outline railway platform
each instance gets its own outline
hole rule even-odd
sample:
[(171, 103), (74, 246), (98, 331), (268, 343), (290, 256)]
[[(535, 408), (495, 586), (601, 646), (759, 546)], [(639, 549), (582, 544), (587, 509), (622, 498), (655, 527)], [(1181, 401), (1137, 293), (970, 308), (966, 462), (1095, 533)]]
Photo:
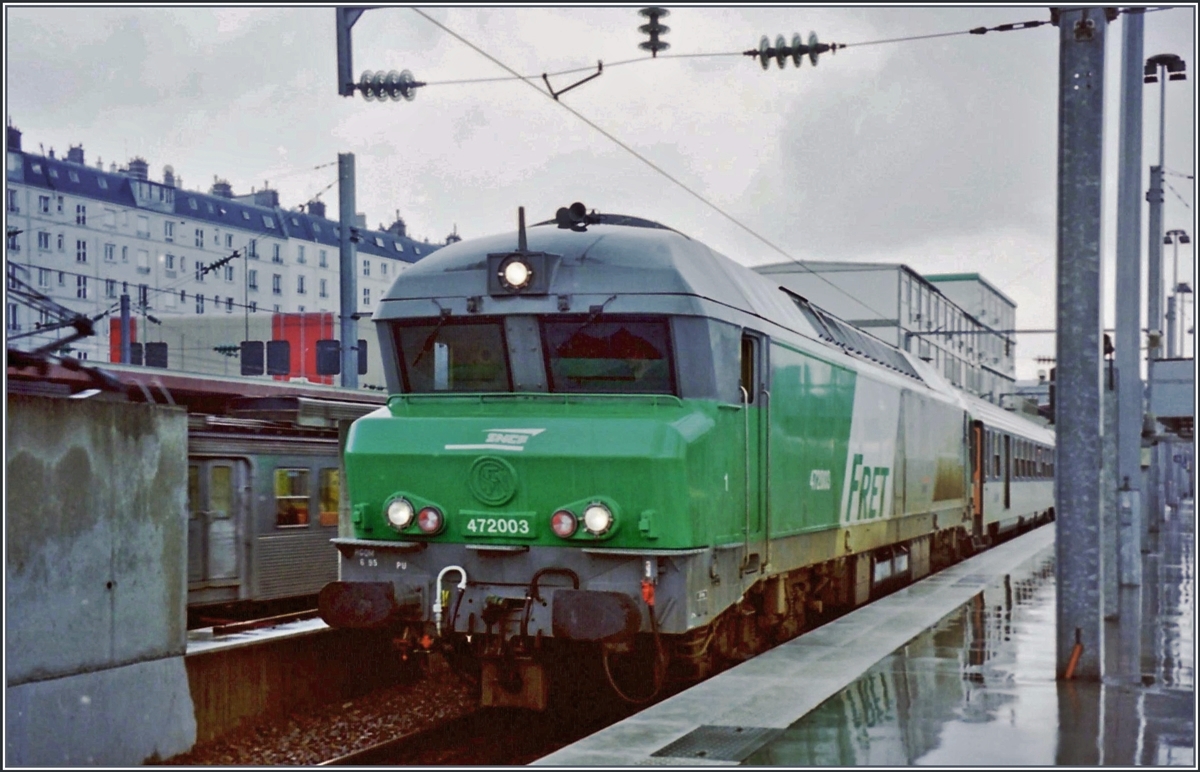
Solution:
[(539, 760), (537, 765), (830, 766), (867, 765), (1011, 766), (1116, 765), (1195, 766), (1194, 637), (1194, 501), (1166, 512), (1161, 526), (1144, 547), (1142, 587), (1122, 588), (1120, 619), (1105, 621), (1105, 682), (1055, 681), (1055, 637), (1054, 524), (1039, 528), (857, 610)]

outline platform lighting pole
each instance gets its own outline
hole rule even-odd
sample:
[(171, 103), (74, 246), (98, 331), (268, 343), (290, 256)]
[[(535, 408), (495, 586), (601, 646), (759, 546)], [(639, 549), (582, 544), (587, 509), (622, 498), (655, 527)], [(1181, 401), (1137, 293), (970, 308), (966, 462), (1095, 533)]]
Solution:
[(1057, 339), (1056, 460), (1057, 676), (1098, 682), (1103, 671), (1101, 513), (1102, 426), (1101, 255), (1104, 59), (1105, 32), (1109, 21), (1105, 8), (1055, 8), (1060, 44), (1057, 240)]
[(131, 347), (130, 298), (128, 294), (122, 294), (120, 298), (120, 317), (121, 339), (120, 358), (121, 364), (129, 364), (131, 361)]
[(353, 153), (338, 154), (339, 180), (340, 283), (341, 385), (346, 388), (358, 388), (356, 296), (355, 196), (355, 166)]
[(1118, 542), (1120, 584), (1140, 587), (1142, 574), (1141, 558), (1142, 478), (1140, 459), (1144, 407), (1140, 360), (1141, 294), (1141, 184), (1143, 105), (1142, 67), (1144, 35), (1144, 9), (1128, 9), (1124, 16), (1119, 147), (1116, 285), (1123, 290), (1116, 294), (1115, 356), (1117, 369), (1118, 425), (1117, 429), (1118, 443), (1116, 483), (1118, 491)]

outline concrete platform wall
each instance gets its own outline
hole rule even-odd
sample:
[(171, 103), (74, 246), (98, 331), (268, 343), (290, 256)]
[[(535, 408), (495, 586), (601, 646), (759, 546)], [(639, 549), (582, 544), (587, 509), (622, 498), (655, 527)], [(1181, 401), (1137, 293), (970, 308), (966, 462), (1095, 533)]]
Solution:
[(9, 395), (7, 399), (5, 643), (7, 764), (137, 764), (156, 753), (163, 758), (191, 747), (195, 737), (195, 723), (182, 656), (186, 647), (186, 411), (173, 407)]

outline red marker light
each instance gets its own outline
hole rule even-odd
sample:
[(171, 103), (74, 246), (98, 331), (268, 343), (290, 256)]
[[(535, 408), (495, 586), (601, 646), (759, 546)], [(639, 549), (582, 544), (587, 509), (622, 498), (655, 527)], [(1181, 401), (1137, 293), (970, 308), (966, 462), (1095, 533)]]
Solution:
[(418, 526), (422, 532), (430, 535), (435, 534), (441, 530), (443, 525), (443, 517), (441, 512), (434, 507), (424, 507), (418, 514)]
[(568, 538), (574, 534), (578, 525), (577, 519), (573, 513), (567, 510), (559, 510), (554, 513), (551, 519), (552, 531), (561, 538)]

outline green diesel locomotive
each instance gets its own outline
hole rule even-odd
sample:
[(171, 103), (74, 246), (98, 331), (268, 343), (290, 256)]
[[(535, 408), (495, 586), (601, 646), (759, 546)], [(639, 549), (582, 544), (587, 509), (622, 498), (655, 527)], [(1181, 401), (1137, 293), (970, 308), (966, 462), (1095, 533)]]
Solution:
[[(695, 679), (797, 634), (830, 614), (920, 578), (1005, 534), (1053, 516), (1052, 431), (953, 388), (923, 361), (862, 333), (766, 278), (667, 227), (635, 217), (587, 213), (578, 203), (552, 221), (504, 235), (456, 243), (419, 262), (399, 277), (375, 313), (390, 395), (387, 405), (353, 423), (344, 455), (352, 534), (337, 539), (341, 578), (321, 591), (321, 613), (331, 626), (388, 629), (406, 647), (442, 649), (481, 677), (483, 705), (545, 708), (555, 672), (586, 656), (600, 660), (616, 691), (632, 701), (651, 696), (669, 675)], [(629, 664), (644, 652), (644, 672)]]

